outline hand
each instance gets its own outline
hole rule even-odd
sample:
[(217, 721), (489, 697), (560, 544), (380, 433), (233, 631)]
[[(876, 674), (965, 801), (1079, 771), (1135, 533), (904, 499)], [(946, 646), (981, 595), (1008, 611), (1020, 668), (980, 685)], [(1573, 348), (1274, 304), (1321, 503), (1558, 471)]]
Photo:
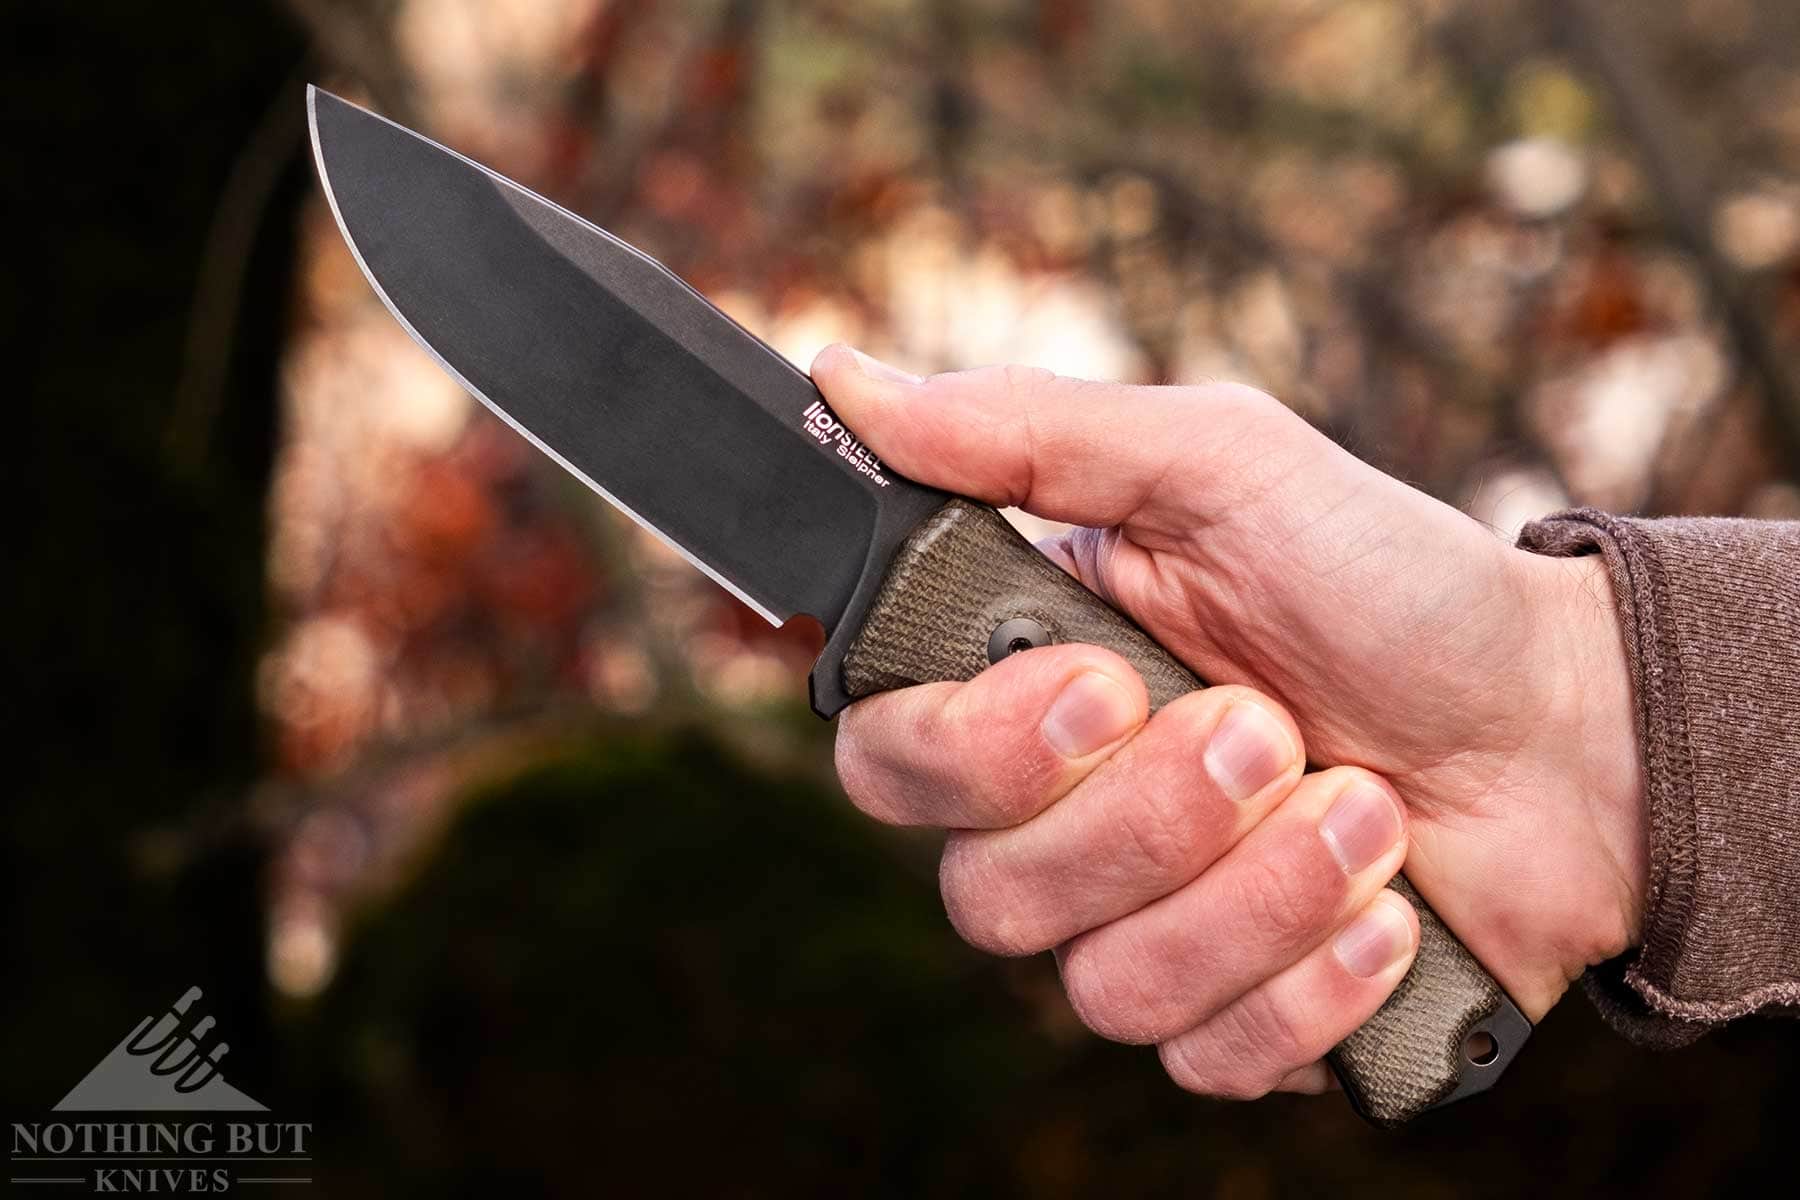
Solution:
[[(920, 380), (836, 346), (817, 359), (812, 374), (839, 416), (899, 471), (925, 483), (1081, 526), (1043, 549), (1217, 687), (1175, 701), (1146, 722), (1143, 686), (1122, 659), (1093, 647), (1060, 645), (1009, 658), (969, 683), (919, 686), (857, 702), (840, 719), (838, 766), (852, 800), (880, 820), (950, 827), (940, 878), (953, 924), (978, 947), (1015, 955), (1055, 947), (1075, 1011), (1102, 1036), (1161, 1044), (1164, 1064), (1184, 1087), (1229, 1096), (1325, 1085), (1318, 1057), (1369, 1017), (1404, 973), (1416, 941), (1416, 919), (1382, 884), (1399, 868), (1535, 1022), (1585, 968), (1635, 944), (1647, 880), (1644, 821), (1630, 682), (1604, 567), (1598, 559), (1548, 559), (1511, 548), (1466, 517), (1353, 458), (1268, 396), (1241, 386), (1135, 387), (1070, 380), (1027, 368), (988, 368)], [(1374, 797), (1398, 799), (1384, 819)]]

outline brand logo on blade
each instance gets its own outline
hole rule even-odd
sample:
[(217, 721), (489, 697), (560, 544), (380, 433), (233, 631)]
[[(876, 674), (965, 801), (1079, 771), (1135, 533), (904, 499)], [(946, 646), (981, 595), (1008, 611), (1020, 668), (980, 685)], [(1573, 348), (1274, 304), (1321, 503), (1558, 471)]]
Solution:
[(836, 418), (823, 401), (815, 401), (803, 414), (803, 426), (812, 437), (823, 445), (834, 448), (837, 455), (855, 468), (858, 474), (868, 477), (879, 486), (888, 487), (890, 482), (879, 459)]
[(88, 1184), (92, 1192), (186, 1194), (230, 1191), (236, 1184), (311, 1183), (311, 1178), (293, 1171), (291, 1164), (308, 1163), (311, 1124), (258, 1119), (222, 1120), (175, 1115), (156, 1119), (127, 1119), (145, 1114), (268, 1113), (267, 1107), (226, 1081), (219, 1068), (230, 1046), (213, 1035), (215, 1020), (194, 1008), (203, 991), (191, 987), (162, 1015), (145, 1017), (65, 1095), (52, 1112), (105, 1114), (12, 1124), (12, 1184)]

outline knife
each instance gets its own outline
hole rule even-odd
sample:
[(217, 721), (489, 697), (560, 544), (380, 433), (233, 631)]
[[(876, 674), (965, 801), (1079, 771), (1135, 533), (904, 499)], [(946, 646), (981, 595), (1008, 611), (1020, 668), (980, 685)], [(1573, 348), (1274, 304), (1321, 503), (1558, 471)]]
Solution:
[[(309, 85), (307, 98), (313, 155), (342, 237), (379, 297), (408, 333), (461, 385), (544, 453), (776, 626), (801, 613), (821, 621), (828, 639), (809, 677), (812, 706), (827, 719), (861, 696), (924, 682), (966, 680), (1011, 654), (1059, 641), (1097, 644), (1121, 654), (1143, 676), (1153, 710), (1203, 684), (1150, 637), (1038, 552), (993, 507), (916, 484), (896, 474), (837, 419), (809, 378), (649, 256), (543, 197), (397, 123)], [(1356, 1110), (1387, 1127), (1491, 1087), (1532, 1030), (1502, 989), (1400, 875), (1391, 884), (1418, 912), (1422, 939), (1413, 967), (1383, 1007), (1328, 1057)]]

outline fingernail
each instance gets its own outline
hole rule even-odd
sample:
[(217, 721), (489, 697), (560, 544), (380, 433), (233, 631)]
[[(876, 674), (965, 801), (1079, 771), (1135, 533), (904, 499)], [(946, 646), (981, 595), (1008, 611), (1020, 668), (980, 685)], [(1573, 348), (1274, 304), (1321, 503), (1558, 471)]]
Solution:
[(1238, 703), (1229, 708), (1215, 730), (1204, 754), (1204, 763), (1209, 774), (1220, 789), (1235, 801), (1243, 801), (1255, 795), (1289, 768), (1294, 758), (1294, 747), (1285, 730), (1267, 711), (1254, 704)]
[(1394, 802), (1386, 791), (1369, 782), (1359, 782), (1349, 787), (1330, 808), (1320, 824), (1320, 835), (1345, 873), (1355, 874), (1373, 863), (1395, 845), (1401, 834), (1400, 820)]
[(851, 351), (863, 373), (870, 378), (884, 382), (918, 385), (923, 382), (922, 377), (906, 372), (852, 347)]
[(1132, 697), (1123, 686), (1104, 674), (1088, 670), (1066, 684), (1041, 722), (1042, 737), (1060, 754), (1072, 759), (1085, 757), (1123, 737), (1135, 722), (1138, 713)]
[(1334, 954), (1349, 973), (1360, 978), (1369, 978), (1378, 974), (1405, 955), (1410, 945), (1410, 931), (1404, 917), (1393, 904), (1379, 900), (1337, 935), (1333, 945)]

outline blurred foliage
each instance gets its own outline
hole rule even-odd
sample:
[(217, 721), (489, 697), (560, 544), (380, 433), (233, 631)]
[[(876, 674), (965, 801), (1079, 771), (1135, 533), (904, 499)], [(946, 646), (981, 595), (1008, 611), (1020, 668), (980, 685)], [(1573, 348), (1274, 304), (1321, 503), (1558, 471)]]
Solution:
[(1560, 503), (1793, 517), (1800, 290), (1800, 17), (1786, 0), (1250, 1), (938, 0), (293, 0), (226, 5), (191, 19), (139, 4), (25, 5), (9, 11), (5, 105), (26, 208), (3, 312), (28, 399), (8, 628), (25, 770), (8, 807), (7, 1108), (39, 1114), (123, 1027), (198, 982), (232, 1041), (231, 1079), (318, 1128), (318, 1173), (330, 1194), (635, 1191), (1303, 1195), (1331, 1189), (1409, 1195), (1728, 1192), (1779, 1166), (1800, 1050), (1780, 1025), (1747, 1024), (1673, 1056), (1641, 1055), (1604, 1031), (1579, 998), (1556, 1009), (1498, 1094), (1397, 1135), (1373, 1134), (1334, 1099), (1219, 1106), (1176, 1093), (1147, 1052), (1097, 1043), (1074, 1026), (1047, 960), (1001, 964), (962, 948), (935, 907), (930, 845), (854, 821), (829, 783), (829, 730), (799, 704), (814, 631), (773, 631), (534, 457), (409, 346), (342, 250), (305, 163), (299, 84), (314, 78), (417, 124), (651, 248), (792, 358), (844, 337), (924, 370), (1010, 357), (1141, 381), (1231, 375), (1265, 385), (1343, 442), (1506, 532)]

